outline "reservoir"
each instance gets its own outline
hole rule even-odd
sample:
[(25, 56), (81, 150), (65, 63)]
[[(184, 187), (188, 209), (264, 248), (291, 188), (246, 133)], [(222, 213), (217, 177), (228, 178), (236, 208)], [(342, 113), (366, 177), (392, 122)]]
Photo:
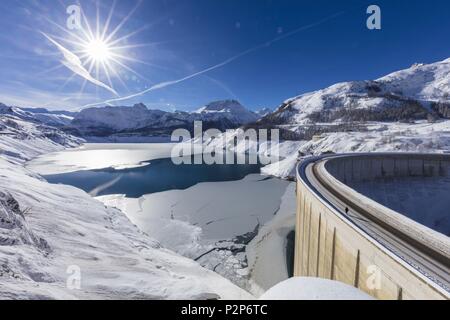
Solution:
[(246, 164), (242, 165), (234, 164), (216, 164), (212, 165), (200, 164), (184, 164), (178, 165), (174, 164), (170, 158), (151, 160), (148, 165), (127, 169), (117, 170), (113, 168), (100, 169), (96, 170), (84, 170), (73, 172), (50, 175), (44, 175), (44, 177), (49, 183), (71, 185), (83, 190), (96, 196), (100, 196), (114, 194), (122, 194), (129, 198), (138, 198), (144, 195), (171, 190), (183, 190), (202, 182), (208, 182), (231, 181), (240, 180), (250, 174), (259, 173), (261, 165), (257, 164)]

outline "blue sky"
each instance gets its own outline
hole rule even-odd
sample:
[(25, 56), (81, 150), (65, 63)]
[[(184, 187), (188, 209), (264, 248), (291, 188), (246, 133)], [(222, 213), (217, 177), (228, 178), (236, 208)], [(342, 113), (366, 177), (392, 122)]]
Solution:
[[(109, 80), (101, 65), (97, 75), (94, 68), (91, 73), (95, 78), (112, 87), (120, 97), (134, 95), (156, 85), (155, 89), (132, 98), (110, 103), (117, 105), (131, 105), (141, 101), (151, 108), (192, 110), (210, 101), (234, 98), (249, 108), (276, 107), (285, 99), (339, 82), (351, 80), (374, 79), (396, 70), (405, 68), (416, 62), (433, 62), (450, 57), (450, 3), (446, 0), (390, 0), (386, 1), (342, 0), (318, 0), (312, 1), (290, 0), (173, 0), (118, 0), (106, 35), (111, 33), (137, 5), (137, 9), (111, 38), (118, 40), (113, 52), (118, 63), (110, 61)], [(87, 27), (83, 21), (83, 30), (66, 31), (67, 7), (78, 2), (74, 0), (1, 0), (0, 5), (2, 16), (0, 23), (0, 101), (7, 104), (75, 110), (92, 103), (103, 105), (105, 101), (116, 97), (111, 92), (90, 82), (83, 84), (86, 80), (61, 64), (62, 52), (41, 33), (46, 34), (70, 51), (81, 57), (78, 39), (85, 36)], [(373, 31), (366, 29), (366, 8), (375, 3), (382, 9), (382, 31)], [(94, 33), (96, 28), (97, 0), (80, 0), (80, 4)], [(114, 0), (98, 0), (99, 25), (102, 32)], [(174, 83), (170, 81), (188, 78)], [(206, 72), (202, 71), (217, 66)]]

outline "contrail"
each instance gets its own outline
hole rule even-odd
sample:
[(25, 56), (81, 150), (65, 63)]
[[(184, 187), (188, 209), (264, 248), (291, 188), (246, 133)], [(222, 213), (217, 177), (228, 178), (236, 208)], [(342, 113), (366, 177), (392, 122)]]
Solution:
[(57, 47), (59, 51), (63, 54), (64, 58), (61, 63), (73, 72), (78, 75), (82, 77), (88, 81), (109, 91), (115, 95), (119, 96), (117, 92), (112, 88), (100, 81), (91, 76), (89, 72), (83, 65), (79, 57), (53, 39), (49, 36), (43, 32), (40, 33), (46, 37), (49, 41)]
[(342, 11), (320, 20), (314, 23), (306, 25), (291, 31), (275, 38), (269, 41), (244, 51), (231, 57), (220, 63), (192, 74), (176, 80), (168, 81), (157, 84), (147, 89), (137, 93), (122, 97), (106, 100), (102, 102), (88, 104), (81, 107), (82, 109), (99, 105), (106, 104), (110, 104), (116, 102), (127, 100), (137, 97), (141, 96), (152, 91), (160, 89), (183, 82), (206, 73), (222, 67), (242, 57), (259, 50), (270, 46), (274, 43), (289, 37), (298, 33), (312, 28), (320, 25), (341, 15), (346, 12)]

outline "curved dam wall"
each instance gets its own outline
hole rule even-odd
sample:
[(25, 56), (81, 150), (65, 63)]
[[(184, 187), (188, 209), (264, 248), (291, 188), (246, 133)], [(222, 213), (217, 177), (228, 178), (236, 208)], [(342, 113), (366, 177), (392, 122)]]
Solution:
[(450, 236), (450, 155), (391, 155), (387, 154), (383, 156), (360, 156), (333, 158), (326, 162), (325, 168), (333, 177), (364, 196), (419, 223), (445, 235)]
[[(332, 203), (327, 199), (327, 195), (320, 194), (306, 177), (305, 170), (311, 164), (299, 166), (297, 181), (297, 207), (294, 275), (316, 277), (340, 281), (356, 287), (378, 299), (398, 300), (419, 299), (449, 299), (449, 292), (427, 276), (420, 272), (377, 241), (347, 217)], [(322, 163), (320, 173), (328, 183), (341, 191), (357, 202), (359, 195), (343, 185), (351, 181), (371, 181), (375, 179), (390, 177), (441, 177), (450, 175), (450, 157), (435, 155), (387, 154), (374, 155), (353, 155), (333, 156)], [(449, 254), (448, 237), (437, 235), (430, 240), (420, 225), (414, 223), (411, 225), (398, 214), (379, 205), (367, 202), (374, 206), (370, 209), (380, 214), (380, 222), (386, 214), (386, 222), (413, 236), (419, 233), (424, 236), (415, 240), (420, 244), (444, 255)]]
[(395, 178), (420, 177), (446, 177), (450, 176), (450, 155), (431, 155), (409, 154), (384, 154), (382, 155), (365, 155), (345, 156), (333, 158), (327, 161), (326, 168), (329, 173), (335, 178), (346, 184), (354, 181), (359, 182), (370, 181), (378, 179)]

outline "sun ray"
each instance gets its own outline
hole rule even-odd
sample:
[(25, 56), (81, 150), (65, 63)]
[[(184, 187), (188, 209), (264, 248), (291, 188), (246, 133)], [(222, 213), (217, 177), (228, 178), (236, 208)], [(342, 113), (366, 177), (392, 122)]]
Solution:
[[(90, 60), (90, 65), (88, 69), (88, 72), (91, 73), (93, 69), (95, 62), (95, 61), (89, 58), (86, 62), (89, 63)], [(84, 89), (87, 83), (87, 80), (85, 79), (81, 87), (79, 94), (78, 93), (78, 98), (80, 98), (84, 91)]]
[(101, 61), (101, 64), (105, 73), (107, 79), (110, 86), (110, 87), (114, 89), (108, 69), (105, 63), (105, 61)]
[(117, 25), (115, 29), (110, 33), (105, 41), (106, 42), (108, 43), (123, 26), (131, 17), (136, 11), (140, 6), (142, 4), (142, 0), (139, 0), (137, 4), (122, 21)]
[(42, 16), (45, 20), (59, 29), (63, 31), (72, 37), (83, 43), (84, 43), (87, 41), (82, 38), (76, 35), (75, 33), (71, 32), (65, 28), (61, 26), (47, 17), (46, 16)]
[(100, 13), (99, 0), (96, 0), (96, 39), (100, 39)]
[(136, 71), (122, 63), (121, 61), (113, 57), (111, 57), (111, 61), (115, 62), (115, 63), (120, 65), (121, 67), (125, 69), (142, 79), (148, 82), (151, 82), (147, 78), (143, 76)]
[(35, 75), (40, 76), (41, 76), (60, 69), (62, 68), (66, 68), (64, 67), (66, 66), (61, 63), (55, 66), (40, 72)]
[(113, 3), (110, 9), (105, 25), (103, 29), (103, 31), (101, 37), (102, 40), (105, 40), (106, 34), (108, 31), (111, 21), (112, 17), (114, 13), (117, 1), (118, 0), (113, 0)]
[(110, 63), (109, 61), (105, 61), (105, 63), (110, 70), (111, 70), (114, 75), (119, 81), (124, 88), (130, 93), (131, 92), (130, 90), (120, 75)]
[[(85, 26), (86, 24), (88, 34), (87, 37), (89, 39), (94, 39), (95, 37), (86, 14), (85, 13), (82, 6), (81, 5), (79, 1), (78, 0), (78, 4), (79, 6), (81, 11), (81, 15), (83, 19)], [(83, 30), (85, 29), (83, 28), (80, 29), (84, 32), (87, 32)]]
[[(99, 65), (98, 60), (95, 64), (95, 71), (96, 79), (99, 79)], [(96, 94), (98, 97), (98, 91), (99, 87), (97, 85), (96, 87)]]
[(122, 60), (130, 61), (131, 62), (138, 63), (152, 67), (167, 71), (173, 71), (172, 69), (148, 62), (134, 58), (125, 56), (117, 53), (111, 53), (111, 56), (114, 57), (119, 58)]
[[(72, 45), (79, 47), (83, 47), (87, 45), (89, 43), (86, 41), (82, 40), (78, 41), (78, 42), (67, 38), (51, 34), (48, 34), (53, 38), (59, 40)], [(74, 53), (77, 51), (73, 51)]]
[(58, 0), (59, 3), (64, 10), (68, 7), (63, 3), (63, 1), (62, 0)]
[(115, 40), (109, 42), (110, 45), (113, 46), (116, 44), (126, 40), (133, 36), (134, 36), (140, 33), (149, 28), (149, 25), (146, 25), (130, 33)]
[(132, 49), (135, 48), (147, 47), (156, 46), (162, 44), (168, 43), (170, 41), (160, 41), (158, 42), (154, 42), (135, 44), (125, 45), (117, 46), (111, 45), (111, 43), (110, 42), (111, 48), (113, 50)]
[(76, 73), (73, 73), (70, 77), (66, 79), (64, 83), (59, 87), (57, 91), (60, 92), (65, 88), (68, 83), (74, 79), (76, 75)]

